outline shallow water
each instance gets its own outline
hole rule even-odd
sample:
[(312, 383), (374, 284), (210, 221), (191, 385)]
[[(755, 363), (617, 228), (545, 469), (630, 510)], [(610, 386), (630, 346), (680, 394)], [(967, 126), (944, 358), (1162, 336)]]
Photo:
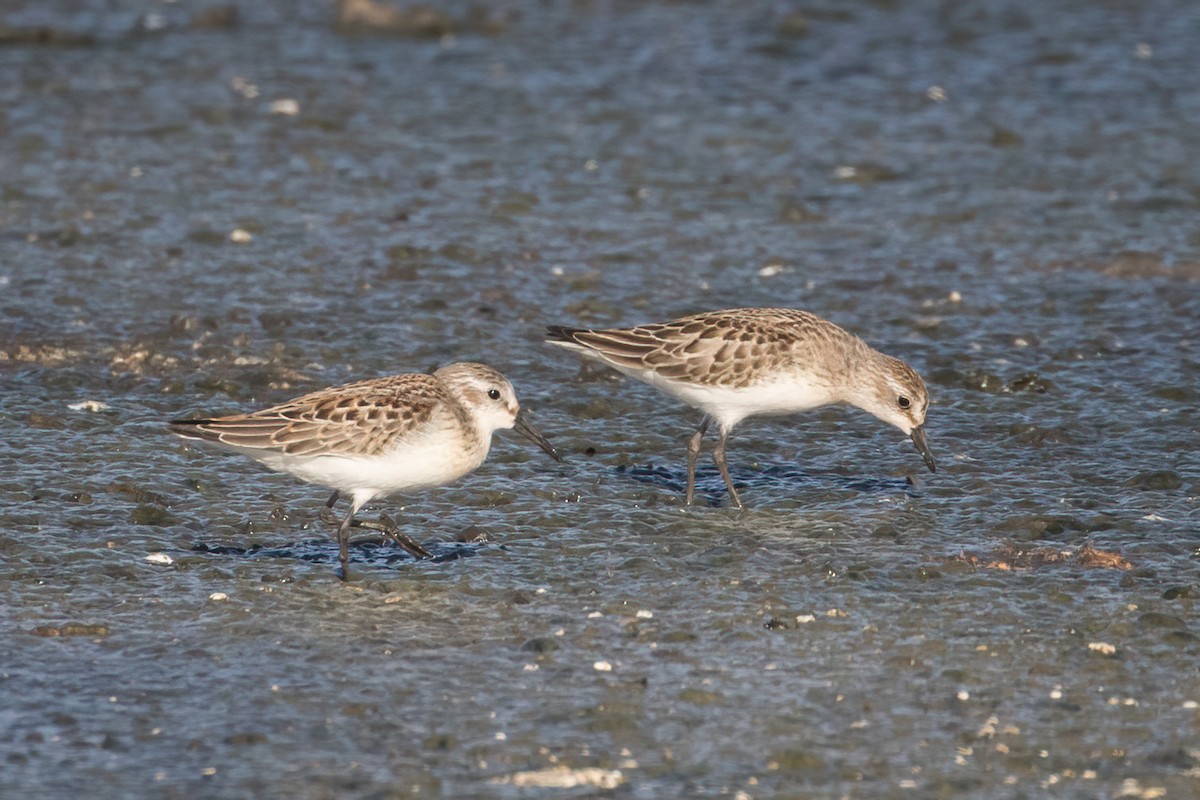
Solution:
[[(1200, 792), (1197, 450), (1200, 206), (1200, 5), (1183, 1), (1032, 4), (998, 1), (813, 4), (792, 18), (774, 3), (497, 5), (486, 25), (456, 8), (452, 38), (338, 33), (326, 3), (246, 3), (233, 25), (192, 23), (209, 4), (9, 4), (0, 18), (7, 30), (57, 30), (59, 42), (0, 45), (0, 274), (3, 465), (0, 481), (0, 795), (120, 797), (527, 797), (1191, 797)], [(509, 374), (532, 417), (569, 458), (559, 466), (516, 437), (500, 435), (488, 464), (458, 485), (380, 504), (444, 559), (416, 564), (365, 536), (354, 549), (354, 581), (335, 579), (336, 547), (316, 517), (327, 494), (234, 457), (181, 445), (161, 425), (176, 414), (246, 410), (330, 384), (465, 359), (485, 360)], [(930, 440), (940, 471), (929, 476), (907, 440), (859, 412), (834, 409), (739, 427), (729, 458), (748, 511), (727, 509), (719, 476), (705, 464), (697, 509), (679, 507), (692, 411), (539, 344), (543, 323), (628, 324), (740, 304), (810, 308), (914, 364), (931, 383)], [(1129, 562), (1109, 569), (1081, 556), (1086, 545)], [(298, 115), (270, 113), (278, 99), (296, 99)]]

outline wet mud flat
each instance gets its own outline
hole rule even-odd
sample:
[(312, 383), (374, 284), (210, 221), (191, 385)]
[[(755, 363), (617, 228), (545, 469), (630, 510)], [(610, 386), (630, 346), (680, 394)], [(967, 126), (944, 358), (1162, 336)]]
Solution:
[[(992, 0), (954, 4), (506, 4), (419, 9), (370, 3), (14, 4), (0, 11), (0, 134), (0, 379), (4, 387), (0, 483), (0, 796), (203, 797), (1193, 797), (1200, 783), (1197, 615), (1200, 469), (1195, 443), (1200, 317), (1198, 9), (1187, 2), (1030, 4)], [(482, 469), (454, 486), (376, 503), (439, 557), (418, 563), (368, 535), (355, 539), (352, 582), (335, 579), (336, 546), (318, 515), (327, 494), (229, 456), (180, 445), (162, 423), (191, 412), (236, 413), (353, 379), (432, 368), (457, 360), (483, 360), (508, 374), (530, 415), (568, 459), (558, 466), (502, 435)], [(867, 416), (838, 408), (739, 426), (728, 459), (746, 511), (728, 508), (721, 478), (703, 461), (696, 508), (681, 507), (686, 448), (696, 415), (648, 388), (587, 367), (541, 343), (543, 324), (627, 325), (742, 304), (811, 309), (915, 365), (932, 389), (928, 429), (939, 472), (928, 476), (908, 442)]]

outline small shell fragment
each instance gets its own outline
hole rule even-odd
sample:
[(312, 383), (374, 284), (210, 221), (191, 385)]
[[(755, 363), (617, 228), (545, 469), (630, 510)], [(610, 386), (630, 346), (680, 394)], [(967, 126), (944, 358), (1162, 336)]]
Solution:
[(75, 411), (85, 411), (93, 413), (97, 413), (109, 409), (109, 404), (96, 400), (86, 400), (80, 402), (69, 404), (68, 409)]
[(606, 770), (595, 768), (571, 769), (563, 764), (543, 769), (515, 773), (490, 779), (489, 782), (495, 784), (506, 784), (519, 787), (557, 788), (595, 787), (605, 789), (614, 789), (621, 785), (626, 779), (620, 770)]
[(282, 98), (271, 101), (269, 105), (269, 112), (276, 115), (293, 116), (298, 115), (300, 111), (300, 106), (297, 100), (290, 98)]

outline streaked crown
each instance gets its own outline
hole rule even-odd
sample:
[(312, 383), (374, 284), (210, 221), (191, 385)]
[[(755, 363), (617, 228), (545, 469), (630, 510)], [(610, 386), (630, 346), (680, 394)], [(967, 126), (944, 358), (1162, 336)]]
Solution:
[(880, 358), (863, 374), (868, 384), (863, 387), (868, 392), (856, 404), (883, 421), (891, 423), (906, 434), (911, 434), (913, 430), (924, 423), (929, 401), (926, 385), (914, 369), (900, 359), (880, 354)]
[(513, 388), (503, 374), (491, 367), (479, 363), (463, 362), (446, 366), (434, 372), (434, 377), (445, 386), (472, 416), (482, 435), (489, 437), (496, 429), (509, 429), (513, 427), (520, 407)]

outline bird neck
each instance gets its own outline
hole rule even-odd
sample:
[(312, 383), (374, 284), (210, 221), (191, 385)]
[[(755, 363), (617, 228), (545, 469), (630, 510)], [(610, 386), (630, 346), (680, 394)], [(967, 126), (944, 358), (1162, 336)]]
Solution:
[(888, 372), (887, 356), (873, 349), (860, 340), (856, 340), (854, 347), (850, 348), (844, 363), (846, 379), (842, 384), (842, 393), (841, 402), (853, 405), (872, 414), (879, 403), (879, 386), (883, 376)]

